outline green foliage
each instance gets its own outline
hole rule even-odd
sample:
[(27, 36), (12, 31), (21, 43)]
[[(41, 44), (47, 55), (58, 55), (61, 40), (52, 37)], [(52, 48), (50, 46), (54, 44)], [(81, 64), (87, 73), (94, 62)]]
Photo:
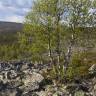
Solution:
[(4, 32), (2, 33), (1, 31), (0, 36), (0, 61), (4, 60), (2, 61), (7, 60), (11, 60), (21, 58), (19, 57), (20, 55), (20, 49), (18, 43), (18, 39), (17, 35), (18, 37), (17, 33), (12, 31), (13, 32)]
[(69, 67), (67, 74), (70, 80), (70, 77), (72, 79), (73, 78), (77, 78), (75, 77), (80, 78), (86, 76), (89, 74), (89, 68), (94, 64), (96, 64), (96, 52), (88, 51), (84, 52), (80, 52), (73, 55), (70, 66)]
[[(86, 75), (90, 66), (89, 61), (87, 61), (83, 58), (87, 57), (85, 55), (85, 53), (75, 54), (72, 57), (73, 47), (77, 49), (78, 46), (82, 47), (82, 46), (86, 47), (90, 45), (91, 45), (91, 40), (93, 43), (92, 35), (95, 35), (95, 31), (91, 30), (88, 30), (92, 28), (91, 27), (95, 26), (94, 19), (91, 19), (95, 16), (89, 14), (89, 9), (94, 5), (92, 1), (88, 0), (39, 0), (35, 1), (31, 11), (28, 13), (25, 19), (24, 28), (23, 32), (19, 34), (20, 53), (22, 58), (28, 58), (32, 59), (33, 62), (46, 62), (51, 64), (52, 66), (51, 70), (48, 73), (50, 78), (51, 78), (62, 81), (65, 77), (69, 79), (72, 78), (79, 76), (80, 77)], [(53, 62), (54, 60), (55, 62), (55, 63)], [(89, 29), (87, 29), (88, 28), (89, 26)], [(90, 34), (91, 31), (91, 36)], [(85, 42), (86, 40), (86, 44)]]
[(1, 45), (5, 44), (3, 45), (12, 44), (16, 42), (17, 42), (17, 34), (14, 32), (7, 32), (3, 33), (5, 32), (2, 33), (1, 31), (0, 36), (0, 45), (3, 44)]
[(19, 57), (19, 50), (17, 45), (16, 47), (16, 43), (15, 45), (2, 45), (0, 48), (0, 59), (1, 61), (4, 60), (2, 61), (6, 60), (4, 61), (8, 60), (12, 60), (20, 58)]
[(94, 64), (96, 64), (96, 52), (92, 51), (83, 51), (85, 52), (74, 53), (74, 55), (73, 55), (71, 60), (70, 65), (65, 75), (64, 72), (64, 66), (61, 64), (63, 66), (59, 67), (55, 65), (52, 67), (53, 68), (42, 74), (46, 74), (44, 76), (52, 80), (60, 81), (60, 82), (64, 81), (65, 78), (69, 81), (73, 80), (77, 78), (84, 78), (89, 75), (89, 68)]

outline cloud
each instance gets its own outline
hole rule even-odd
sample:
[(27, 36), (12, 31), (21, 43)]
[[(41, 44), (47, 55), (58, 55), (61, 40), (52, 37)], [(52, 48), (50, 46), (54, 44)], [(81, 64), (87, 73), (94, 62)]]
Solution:
[(6, 17), (5, 20), (6, 21), (15, 22), (13, 21), (17, 22), (21, 22), (20, 23), (24, 21), (24, 18), (21, 16), (8, 16), (10, 17)]
[(32, 0), (0, 0), (0, 20), (3, 21), (19, 22), (23, 22), (24, 18), (24, 17), (31, 8), (32, 4)]
[(32, 1), (34, 0), (1, 0), (0, 3), (1, 1), (3, 5), (6, 6), (11, 6), (18, 7), (23, 8), (21, 7), (30, 8), (32, 5)]

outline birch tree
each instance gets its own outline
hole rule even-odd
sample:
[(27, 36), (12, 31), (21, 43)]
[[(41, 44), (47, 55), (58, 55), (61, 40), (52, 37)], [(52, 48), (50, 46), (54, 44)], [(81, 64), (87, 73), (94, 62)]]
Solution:
[[(84, 30), (89, 26), (91, 21), (91, 27), (93, 27), (92, 22), (93, 24), (95, 16), (93, 13), (90, 17), (90, 13), (89, 11), (95, 3), (93, 5), (93, 1), (89, 0), (38, 0), (36, 1), (35, 1), (31, 11), (28, 14), (25, 19), (25, 24), (24, 22), (25, 27), (24, 28), (24, 32), (22, 33), (21, 34), (22, 39), (19, 41), (23, 42), (25, 47), (27, 46), (27, 51), (32, 54), (33, 58), (35, 56), (37, 60), (37, 58), (41, 58), (40, 60), (42, 61), (42, 57), (44, 59), (48, 59), (48, 61), (50, 64), (51, 65), (57, 66), (58, 71), (57, 72), (58, 78), (60, 74), (60, 67), (62, 64), (64, 74), (66, 74), (67, 70), (68, 70), (72, 55), (74, 47), (76, 47), (82, 42), (84, 43), (84, 39), (85, 39), (88, 40), (86, 37), (88, 37), (89, 34), (87, 29), (87, 31)], [(96, 28), (95, 24), (95, 22), (94, 25)], [(83, 34), (88, 33), (85, 35)], [(81, 38), (85, 38), (83, 39)], [(63, 57), (63, 61), (62, 59)]]

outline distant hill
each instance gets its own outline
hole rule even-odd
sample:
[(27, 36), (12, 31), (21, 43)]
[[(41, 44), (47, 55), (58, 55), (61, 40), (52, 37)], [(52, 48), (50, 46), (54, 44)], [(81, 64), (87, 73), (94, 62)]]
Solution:
[(23, 26), (23, 24), (21, 23), (8, 22), (4, 22), (0, 21), (0, 33), (11, 32), (17, 32), (22, 30)]
[(17, 41), (16, 33), (19, 32), (21, 32), (23, 28), (23, 24), (21, 23), (5, 22), (0, 21), (0, 44), (9, 44), (10, 43), (11, 44), (15, 42), (13, 41)]

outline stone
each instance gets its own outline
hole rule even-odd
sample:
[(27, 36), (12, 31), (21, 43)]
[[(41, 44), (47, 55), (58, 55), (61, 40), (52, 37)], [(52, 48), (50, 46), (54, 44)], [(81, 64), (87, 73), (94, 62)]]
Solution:
[(39, 96), (46, 96), (47, 94), (47, 92), (45, 91), (39, 91), (41, 92), (37, 92), (35, 93)]
[(7, 72), (7, 79), (16, 79), (17, 75), (16, 71), (14, 70), (9, 70), (11, 71)]
[(3, 76), (4, 75), (0, 74), (0, 81), (3, 81)]
[(94, 86), (94, 90), (96, 90), (96, 83)]
[(96, 96), (96, 83), (93, 87), (93, 89), (91, 93), (93, 96)]
[(22, 81), (24, 84), (24, 85), (23, 89), (28, 92), (29, 91), (31, 91), (39, 89), (40, 82), (41, 84), (42, 82), (44, 79), (44, 78), (41, 74), (33, 72), (32, 74), (26, 74), (26, 75), (22, 80)]
[(23, 89), (25, 93), (27, 93), (31, 91), (34, 91), (39, 89), (39, 84), (35, 82), (34, 83), (30, 82), (26, 85), (24, 85)]
[(24, 84), (27, 85), (30, 81), (31, 83), (38, 82), (39, 83), (43, 81), (44, 79), (44, 78), (41, 74), (33, 72), (32, 74), (26, 74), (25, 79), (23, 79)]
[(16, 96), (17, 92), (15, 89), (10, 89), (12, 90), (8, 90), (0, 91), (0, 96)]
[(8, 83), (8, 88), (12, 88), (10, 89), (14, 88), (18, 88), (18, 87), (23, 85), (23, 83), (19, 80), (13, 80), (9, 82)]
[(63, 92), (58, 91), (54, 93), (53, 96), (64, 96), (62, 95), (67, 96), (63, 94)]
[(96, 73), (96, 64), (93, 64), (89, 69), (89, 73), (93, 73), (91, 74)]
[(29, 93), (22, 94), (22, 96), (39, 96), (34, 92), (27, 92)]

